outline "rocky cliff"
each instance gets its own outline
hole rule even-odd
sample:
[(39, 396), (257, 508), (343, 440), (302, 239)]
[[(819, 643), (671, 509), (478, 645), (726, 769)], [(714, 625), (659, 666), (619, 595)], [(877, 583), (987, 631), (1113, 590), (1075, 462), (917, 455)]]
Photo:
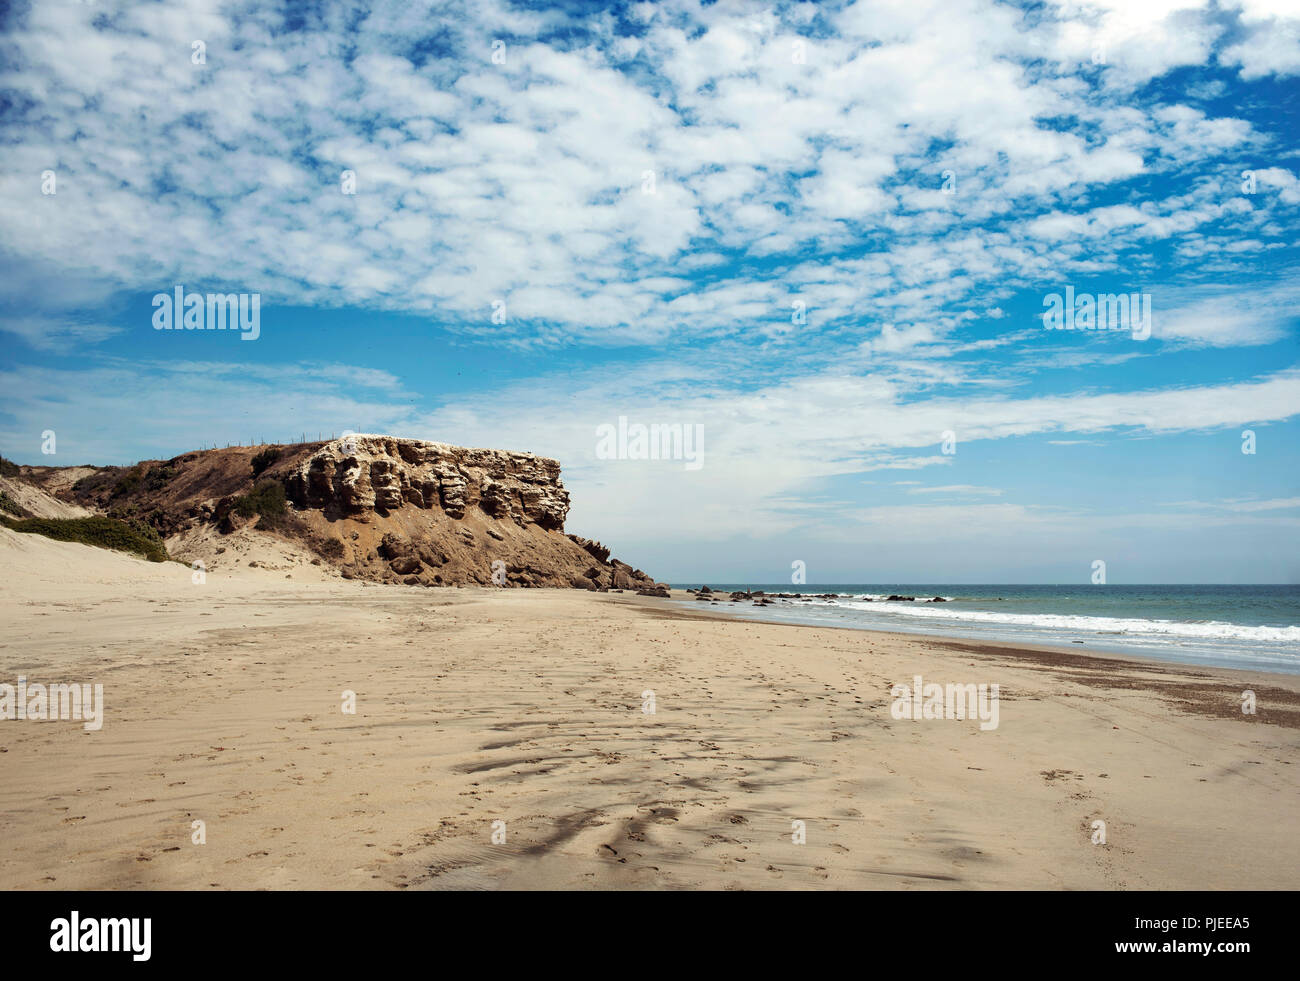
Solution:
[(298, 507), (319, 509), (333, 516), (365, 516), (373, 512), (385, 514), (409, 505), (418, 509), (439, 509), (452, 519), (461, 519), (475, 507), (493, 518), (511, 521), (521, 527), (531, 523), (545, 529), (562, 530), (569, 508), (569, 495), (561, 483), (559, 462), (525, 453), (457, 447), (446, 444), (382, 436), (357, 436), (328, 443), (297, 466), (284, 480), (289, 496)]
[(430, 586), (468, 585), (573, 587), (596, 590), (619, 589), (666, 595), (666, 589), (639, 570), (614, 558), (600, 543), (563, 533), (570, 505), (557, 461), (527, 453), (482, 449), (380, 435), (358, 435), (328, 442), (250, 448), (236, 447), (185, 454), (167, 461), (145, 461), (132, 468), (78, 468), (78, 480), (70, 481), (59, 468), (29, 468), (29, 477), (59, 496), (100, 512), (149, 523), (165, 536), (173, 553), (188, 560), (221, 554), (224, 535), (272, 534), (304, 547), (347, 578)]

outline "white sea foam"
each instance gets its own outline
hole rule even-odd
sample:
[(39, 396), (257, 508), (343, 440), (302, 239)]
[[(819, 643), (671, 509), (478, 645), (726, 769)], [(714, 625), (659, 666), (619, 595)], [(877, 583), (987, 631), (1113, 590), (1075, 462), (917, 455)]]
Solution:
[(846, 608), (931, 619), (1009, 625), (1033, 628), (1133, 635), (1155, 635), (1210, 640), (1235, 640), (1273, 642), (1300, 642), (1300, 626), (1275, 627), (1269, 626), (1249, 626), (1218, 621), (1194, 622), (1153, 619), (1047, 614), (1026, 614), (955, 610), (928, 605), (923, 606), (918, 602), (895, 602), (891, 603), (848, 601), (838, 604)]

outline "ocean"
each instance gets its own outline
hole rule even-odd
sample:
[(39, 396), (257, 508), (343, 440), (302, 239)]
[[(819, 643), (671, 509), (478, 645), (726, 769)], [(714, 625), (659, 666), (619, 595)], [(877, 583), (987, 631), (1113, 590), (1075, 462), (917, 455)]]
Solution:
[[(739, 617), (777, 622), (929, 634), (991, 642), (1035, 643), (1128, 654), (1180, 663), (1300, 674), (1300, 585), (1023, 585), (865, 584), (793, 585), (776, 583), (707, 583), (714, 591), (761, 590), (767, 593), (834, 594), (834, 598), (781, 601), (760, 609), (745, 601), (732, 604), (723, 597), (718, 606)], [(916, 602), (887, 601), (889, 595), (916, 596)], [(697, 588), (702, 584), (691, 582), (677, 588)], [(927, 602), (938, 595), (947, 602)]]

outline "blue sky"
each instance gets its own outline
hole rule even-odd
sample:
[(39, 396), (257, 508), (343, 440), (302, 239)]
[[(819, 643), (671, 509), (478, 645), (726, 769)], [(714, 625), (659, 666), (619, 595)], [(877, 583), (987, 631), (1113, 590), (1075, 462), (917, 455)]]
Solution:
[[(607, 8), (480, 3), (278, 6), (262, 3), (98, 3), (11, 6), (0, 42), (0, 453), (27, 464), (125, 463), (215, 444), (355, 430), (538, 452), (560, 459), (574, 502), (568, 526), (665, 580), (784, 581), (800, 559), (811, 582), (1087, 582), (1099, 557), (1111, 582), (1295, 582), (1300, 576), (1300, 367), (1297, 362), (1300, 179), (1300, 5), (1292, 0), (999, 3), (963, 0), (839, 4), (661, 3)], [(152, 329), (152, 298), (180, 284), (192, 291), (261, 294), (260, 335)], [(1151, 332), (1046, 330), (1044, 300), (1069, 288), (1077, 294), (1147, 294)], [(599, 458), (596, 428), (618, 421), (703, 427), (703, 462)], [(57, 454), (41, 455), (43, 431), (57, 433)], [(1243, 430), (1255, 432), (1256, 453), (1242, 454)]]

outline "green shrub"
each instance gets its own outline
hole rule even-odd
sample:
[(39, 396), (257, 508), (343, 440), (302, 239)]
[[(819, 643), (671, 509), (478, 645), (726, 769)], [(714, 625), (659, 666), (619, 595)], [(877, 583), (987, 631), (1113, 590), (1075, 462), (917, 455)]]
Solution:
[(98, 471), (77, 480), (73, 485), (72, 489), (75, 495), (90, 496), (110, 485), (116, 480), (116, 470), (109, 469)]
[(233, 504), (233, 510), (242, 517), (250, 518), (258, 514), (261, 518), (258, 527), (273, 528), (281, 524), (287, 512), (286, 495), (283, 485), (277, 481), (268, 479), (258, 482), (250, 493), (236, 498)]
[(148, 491), (155, 491), (160, 489), (177, 474), (175, 466), (169, 464), (151, 468), (144, 479), (144, 488)]
[(16, 532), (37, 534), (59, 541), (77, 542), (98, 547), (134, 553), (154, 562), (166, 561), (169, 557), (162, 539), (149, 527), (100, 516), (70, 519), (31, 518), (23, 519), (11, 519), (0, 515), (0, 523)]
[(137, 465), (120, 478), (114, 485), (110, 495), (111, 498), (117, 498), (134, 492), (141, 484), (143, 475), (141, 467)]
[(280, 453), (279, 449), (269, 447), (254, 456), (251, 461), (252, 470), (254, 478), (258, 477), (269, 467), (279, 459)]
[(107, 513), (108, 517), (125, 522), (130, 523), (136, 520), (138, 509), (138, 505), (134, 504), (113, 504), (108, 508)]
[(29, 512), (11, 498), (4, 492), (0, 490), (0, 511), (6, 512), (17, 517), (21, 518), (29, 516)]
[(14, 477), (18, 476), (20, 471), (18, 465), (0, 455), (0, 476), (9, 477)]

